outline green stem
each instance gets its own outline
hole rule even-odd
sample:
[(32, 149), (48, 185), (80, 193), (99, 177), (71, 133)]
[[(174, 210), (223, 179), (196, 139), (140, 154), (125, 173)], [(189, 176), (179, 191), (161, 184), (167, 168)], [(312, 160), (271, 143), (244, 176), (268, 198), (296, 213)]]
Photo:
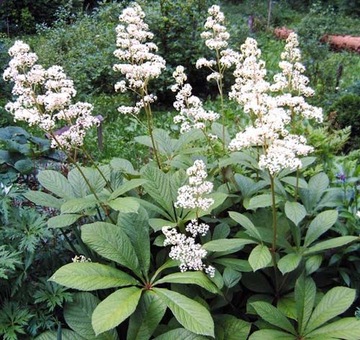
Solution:
[(151, 140), (152, 145), (155, 158), (157, 164), (160, 170), (161, 169), (162, 169), (160, 160), (157, 149), (155, 141), (153, 134), (153, 119), (152, 115), (151, 106), (146, 103), (144, 103), (144, 108), (146, 113), (148, 125), (148, 129)]
[(298, 197), (299, 186), (299, 182), (300, 172), (298, 167), (296, 174), (296, 183), (294, 197), (295, 201), (297, 201)]
[(275, 185), (274, 178), (272, 174), (269, 174), (270, 176), (271, 191), (272, 205), (272, 213), (273, 217), (272, 222), (273, 235), (271, 252), (274, 271), (275, 288), (276, 294), (277, 296), (278, 290), (278, 285), (279, 281), (278, 276), (278, 268), (276, 256), (277, 244), (277, 213), (276, 206), (275, 189)]

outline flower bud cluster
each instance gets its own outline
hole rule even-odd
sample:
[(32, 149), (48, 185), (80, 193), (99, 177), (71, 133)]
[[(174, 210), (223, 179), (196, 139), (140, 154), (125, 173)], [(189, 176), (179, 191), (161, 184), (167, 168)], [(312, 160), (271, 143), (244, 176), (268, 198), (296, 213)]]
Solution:
[[(16, 41), (13, 46), (9, 49), (9, 54), (12, 58), (9, 63), (9, 67), (4, 71), (3, 77), (5, 81), (10, 81), (14, 83), (12, 94), (18, 98), (13, 102), (9, 102), (4, 108), (13, 115), (15, 120), (26, 121), (30, 126), (36, 125), (48, 133), (52, 140), (52, 147), (60, 146), (67, 149), (82, 145), (87, 129), (95, 125), (99, 124), (99, 120), (91, 115), (93, 108), (91, 104), (79, 102), (75, 104), (71, 104), (73, 98), (76, 94), (72, 80), (67, 77), (62, 67), (56, 65), (46, 69), (36, 63), (38, 59), (35, 53), (31, 53), (29, 45), (21, 41)], [(62, 130), (66, 131), (63, 135), (59, 134), (54, 138), (53, 129), (60, 128), (59, 124), (67, 126)]]
[(192, 94), (192, 89), (191, 85), (185, 82), (187, 78), (184, 72), (184, 67), (179, 65), (173, 73), (173, 77), (175, 78), (176, 84), (171, 87), (172, 91), (174, 92), (178, 91), (174, 105), (175, 109), (180, 113), (174, 117), (174, 124), (180, 124), (180, 133), (184, 133), (194, 129), (200, 129), (205, 130), (207, 122), (213, 122), (219, 118), (219, 114), (212, 111), (206, 111), (203, 107), (201, 100)]
[(206, 250), (202, 248), (201, 244), (196, 243), (194, 237), (188, 237), (182, 233), (178, 233), (176, 229), (166, 226), (161, 229), (166, 238), (164, 242), (164, 246), (171, 245), (171, 250), (169, 254), (169, 257), (174, 260), (180, 261), (180, 265), (179, 267), (181, 272), (184, 272), (188, 270), (202, 271), (203, 269), (212, 278), (215, 274), (215, 269), (211, 266), (206, 266), (203, 262), (203, 258), (205, 258), (207, 254)]
[(125, 8), (119, 18), (120, 23), (116, 28), (117, 37), (116, 44), (118, 48), (114, 51), (114, 55), (123, 63), (113, 65), (113, 69), (119, 72), (125, 76), (126, 80), (122, 80), (115, 84), (115, 91), (124, 92), (129, 89), (142, 96), (145, 92), (145, 97), (133, 107), (122, 106), (118, 108), (119, 112), (126, 114), (138, 114), (143, 107), (157, 99), (152, 95), (148, 96), (147, 91), (148, 80), (157, 78), (165, 67), (165, 60), (160, 56), (153, 53), (157, 51), (157, 46), (153, 43), (147, 41), (153, 39), (153, 35), (149, 30), (148, 26), (144, 21), (145, 14), (138, 4), (134, 3), (126, 9)]
[(178, 189), (178, 193), (177, 200), (174, 204), (176, 208), (193, 209), (199, 209), (205, 211), (209, 209), (214, 202), (213, 198), (204, 197), (204, 195), (212, 193), (213, 188), (213, 184), (210, 182), (205, 180), (207, 176), (206, 167), (205, 163), (201, 160), (196, 160), (193, 165), (187, 169), (187, 174), (189, 177), (189, 184), (183, 186)]

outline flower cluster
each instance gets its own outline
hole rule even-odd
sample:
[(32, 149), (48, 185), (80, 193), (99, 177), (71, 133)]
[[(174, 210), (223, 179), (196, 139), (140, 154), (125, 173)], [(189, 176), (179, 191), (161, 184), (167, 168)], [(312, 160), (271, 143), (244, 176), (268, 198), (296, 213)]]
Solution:
[(196, 160), (193, 165), (187, 169), (187, 174), (189, 177), (189, 184), (183, 186), (178, 189), (178, 193), (177, 200), (174, 204), (176, 208), (180, 207), (186, 209), (200, 209), (205, 211), (209, 209), (214, 202), (213, 198), (203, 197), (203, 196), (212, 192), (213, 188), (213, 184), (210, 182), (205, 180), (207, 176), (206, 167), (205, 163), (201, 160)]
[(181, 272), (189, 270), (204, 270), (212, 278), (215, 274), (215, 269), (211, 266), (206, 266), (203, 262), (203, 258), (205, 258), (207, 254), (206, 250), (203, 249), (200, 244), (196, 243), (194, 237), (188, 237), (182, 233), (178, 233), (176, 229), (166, 226), (161, 229), (166, 238), (164, 242), (164, 246), (172, 245), (169, 257), (174, 260), (180, 261), (180, 268)]
[[(287, 39), (284, 51), (281, 55), (282, 62), (280, 60), (279, 67), (281, 68), (282, 72), (275, 75), (274, 78), (275, 83), (271, 85), (270, 90), (274, 92), (279, 92), (283, 93), (277, 96), (278, 105), (282, 107), (289, 107), (296, 114), (308, 119), (314, 119), (319, 122), (322, 122), (323, 118), (322, 109), (311, 105), (306, 102), (304, 97), (309, 97), (314, 94), (314, 90), (308, 86), (309, 80), (304, 74), (305, 70), (304, 65), (300, 63), (301, 53), (298, 47), (299, 43), (296, 33), (291, 32)], [(286, 93), (287, 91), (291, 93)]]
[(172, 86), (172, 91), (174, 92), (178, 91), (174, 105), (175, 109), (180, 113), (174, 117), (174, 123), (181, 124), (180, 128), (180, 132), (183, 133), (187, 132), (193, 129), (200, 129), (204, 130), (206, 127), (206, 122), (213, 122), (219, 118), (219, 114), (212, 111), (206, 111), (203, 107), (201, 100), (192, 94), (192, 89), (191, 85), (185, 82), (187, 78), (184, 72), (184, 67), (179, 65), (173, 73), (176, 84)]
[(313, 151), (313, 147), (306, 145), (306, 139), (302, 136), (293, 135), (289, 135), (281, 139), (276, 139), (268, 148), (266, 153), (260, 156), (259, 163), (259, 167), (262, 169), (268, 169), (271, 175), (274, 175), (279, 172), (283, 169), (287, 168), (293, 170), (301, 168), (302, 164), (300, 159), (296, 156), (304, 155), (304, 156)]
[[(316, 118), (319, 122), (322, 112), (306, 103), (302, 96), (294, 96), (290, 93), (284, 93), (274, 97), (271, 93), (280, 89), (283, 91), (296, 89), (302, 95), (312, 93), (306, 86), (307, 78), (302, 75), (303, 67), (299, 62), (300, 54), (297, 48), (297, 40), (292, 36), (288, 43), (282, 56), (289, 59), (288, 63), (291, 67), (286, 66), (284, 61), (282, 65), (290, 72), (277, 75), (274, 80), (280, 80), (272, 86), (266, 79), (265, 63), (260, 59), (261, 53), (257, 46), (257, 42), (249, 37), (241, 47), (241, 56), (234, 72), (235, 83), (232, 87), (229, 97), (244, 107), (244, 112), (249, 113), (252, 120), (252, 126), (248, 126), (244, 131), (237, 133), (235, 138), (229, 143), (229, 150), (234, 151), (253, 146), (262, 147), (263, 153), (259, 159), (259, 168), (268, 170), (273, 177), (281, 170), (287, 168), (294, 170), (303, 166), (298, 156), (304, 156), (313, 151), (312, 147), (306, 145), (306, 139), (302, 136), (291, 134), (289, 125), (297, 114), (307, 118)], [(286, 81), (293, 81), (292, 85)]]
[[(216, 52), (217, 61), (213, 60), (208, 60), (205, 58), (200, 58), (196, 63), (196, 68), (208, 67), (213, 72), (207, 77), (207, 81), (214, 80), (219, 83), (223, 77), (224, 70), (230, 67), (237, 62), (238, 54), (231, 49), (226, 49), (228, 45), (228, 39), (231, 37), (224, 25), (225, 19), (224, 14), (220, 11), (220, 7), (217, 5), (213, 5), (208, 9), (209, 16), (204, 24), (205, 31), (201, 33), (201, 37), (205, 40), (205, 45), (211, 50), (215, 50)], [(218, 69), (215, 70), (216, 65)]]
[(134, 3), (126, 9), (125, 8), (119, 18), (120, 23), (116, 28), (117, 37), (116, 44), (118, 48), (114, 51), (114, 55), (123, 63), (113, 65), (113, 69), (119, 72), (125, 76), (126, 80), (122, 80), (115, 84), (115, 91), (125, 92), (128, 88), (141, 96), (142, 100), (138, 102), (133, 107), (125, 106), (118, 107), (119, 112), (126, 114), (138, 114), (142, 108), (156, 100), (155, 96), (147, 93), (147, 85), (149, 80), (157, 78), (165, 67), (165, 60), (152, 52), (157, 51), (157, 46), (153, 43), (147, 41), (153, 38), (153, 36), (144, 20), (145, 14), (138, 4)]
[[(3, 77), (5, 81), (10, 81), (14, 83), (12, 93), (18, 98), (13, 102), (9, 102), (4, 108), (13, 115), (15, 120), (25, 121), (30, 125), (36, 125), (48, 133), (52, 140), (52, 147), (58, 146), (68, 149), (82, 145), (87, 130), (93, 126), (99, 124), (99, 120), (91, 115), (93, 108), (91, 104), (79, 102), (71, 105), (72, 99), (76, 94), (72, 80), (67, 77), (62, 67), (56, 65), (46, 69), (36, 63), (38, 58), (35, 53), (32, 53), (29, 46), (21, 41), (16, 41), (14, 45), (9, 49), (9, 54), (12, 58), (9, 63), (9, 67), (4, 71)], [(64, 124), (67, 126), (63, 128), (64, 134), (55, 134), (53, 130)]]

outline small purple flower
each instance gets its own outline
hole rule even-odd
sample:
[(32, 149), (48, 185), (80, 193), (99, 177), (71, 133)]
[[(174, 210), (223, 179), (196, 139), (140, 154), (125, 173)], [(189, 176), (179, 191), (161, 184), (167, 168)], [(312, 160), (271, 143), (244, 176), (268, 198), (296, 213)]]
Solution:
[(341, 183), (345, 183), (346, 181), (346, 176), (345, 174), (341, 172), (342, 173), (338, 173), (337, 172), (336, 177)]

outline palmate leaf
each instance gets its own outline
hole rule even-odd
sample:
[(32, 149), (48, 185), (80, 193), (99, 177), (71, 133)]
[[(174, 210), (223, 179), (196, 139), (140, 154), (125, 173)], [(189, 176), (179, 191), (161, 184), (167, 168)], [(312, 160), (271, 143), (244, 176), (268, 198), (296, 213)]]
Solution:
[(117, 334), (115, 330), (102, 333), (96, 337), (96, 336), (91, 324), (92, 313), (96, 307), (100, 302), (98, 298), (91, 294), (86, 292), (81, 292), (73, 295), (73, 301), (65, 305), (64, 312), (64, 317), (66, 322), (72, 330), (73, 329), (78, 334), (88, 340), (117, 340), (118, 338)]
[(137, 280), (128, 274), (119, 270), (103, 264), (87, 262), (81, 263), (71, 263), (67, 264), (56, 271), (49, 280), (53, 281), (66, 287), (87, 291), (127, 286), (131, 285), (135, 285), (139, 283)]
[(290, 333), (295, 335), (296, 331), (293, 326), (283, 313), (280, 312), (277, 308), (273, 306), (269, 303), (264, 301), (259, 301), (251, 303), (251, 305), (255, 310), (260, 317), (264, 320), (272, 325), (276, 326)]
[(82, 240), (92, 249), (105, 258), (117, 262), (117, 263), (130, 269), (139, 276), (141, 277), (141, 272), (138, 258), (131, 242), (129, 238), (121, 227), (105, 222), (96, 222), (82, 226), (81, 231)]
[(334, 287), (325, 294), (319, 303), (314, 310), (304, 330), (305, 334), (308, 334), (328, 321), (346, 311), (351, 305), (355, 299), (356, 295), (356, 290), (345, 287)]
[(150, 290), (146, 290), (143, 294), (135, 311), (130, 317), (128, 330), (127, 337), (128, 340), (148, 340), (151, 336), (163, 317), (167, 308), (163, 301), (153, 292)]
[(156, 285), (163, 283), (170, 283), (191, 284), (195, 284), (205, 289), (210, 292), (215, 294), (219, 293), (219, 291), (215, 284), (209, 279), (207, 275), (200, 271), (195, 271), (193, 272), (189, 271), (184, 272), (176, 273), (167, 275), (160, 279), (155, 282)]
[(120, 324), (131, 315), (135, 311), (141, 296), (142, 292), (141, 288), (133, 287), (129, 287), (125, 288), (122, 288), (111, 294), (96, 307), (92, 315), (92, 325), (96, 335), (104, 332), (116, 327)]
[(153, 288), (153, 290), (163, 301), (172, 312), (175, 317), (180, 324), (188, 330), (196, 334), (202, 335), (206, 335), (214, 337), (214, 323), (210, 314), (208, 310), (204, 306), (197, 302), (183, 295), (176, 292), (161, 288)]

